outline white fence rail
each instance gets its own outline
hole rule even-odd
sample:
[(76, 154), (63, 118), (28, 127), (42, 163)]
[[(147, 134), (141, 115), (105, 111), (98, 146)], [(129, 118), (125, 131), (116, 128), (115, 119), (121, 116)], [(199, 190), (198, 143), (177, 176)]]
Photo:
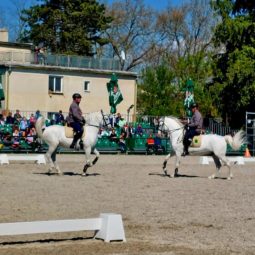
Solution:
[(26, 235), (29, 234), (54, 233), (59, 232), (90, 231), (95, 231), (94, 238), (103, 239), (106, 243), (115, 240), (126, 241), (122, 219), (122, 217), (120, 214), (106, 213), (102, 213), (99, 218), (85, 219), (79, 219), (47, 221), (26, 222), (6, 223), (0, 223), (0, 236)]

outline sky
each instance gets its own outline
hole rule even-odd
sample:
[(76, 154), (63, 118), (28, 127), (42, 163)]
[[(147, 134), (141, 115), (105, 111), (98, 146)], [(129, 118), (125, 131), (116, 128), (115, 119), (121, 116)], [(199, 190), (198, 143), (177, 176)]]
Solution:
[[(15, 9), (18, 8), (19, 10), (22, 6), (24, 8), (28, 8), (33, 4), (38, 4), (39, 0), (0, 0), (0, 28), (3, 27), (8, 27), (9, 29), (9, 35), (15, 34), (15, 31), (11, 31), (9, 27), (15, 27), (17, 20), (15, 19), (13, 14), (17, 13)], [(162, 10), (166, 8), (170, 5), (173, 6), (177, 6), (188, 0), (144, 0), (144, 3), (149, 6), (156, 9), (157, 10)], [(110, 3), (114, 1), (115, 0), (99, 0), (97, 1), (103, 2)], [(8, 25), (6, 25), (6, 22), (8, 22)], [(2, 15), (2, 20), (1, 18)]]

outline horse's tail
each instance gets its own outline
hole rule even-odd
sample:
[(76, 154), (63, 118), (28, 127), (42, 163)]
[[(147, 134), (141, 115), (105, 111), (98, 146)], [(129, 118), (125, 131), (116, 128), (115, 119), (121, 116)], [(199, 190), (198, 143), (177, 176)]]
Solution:
[(44, 117), (42, 116), (40, 116), (37, 120), (35, 124), (35, 126), (37, 134), (41, 139), (43, 135), (42, 128), (44, 124)]
[(245, 136), (245, 132), (242, 130), (238, 131), (234, 136), (235, 137), (229, 136), (231, 135), (224, 136), (225, 140), (231, 147), (234, 151), (237, 151), (243, 144), (247, 143), (246, 137)]

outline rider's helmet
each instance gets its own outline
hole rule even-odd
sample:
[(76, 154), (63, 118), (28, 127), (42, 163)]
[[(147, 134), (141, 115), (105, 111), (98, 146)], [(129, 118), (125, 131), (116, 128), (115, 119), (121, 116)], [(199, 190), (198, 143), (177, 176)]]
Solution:
[(76, 98), (82, 98), (82, 96), (78, 93), (74, 93), (72, 97), (74, 101)]
[(197, 103), (193, 103), (191, 106), (191, 109), (196, 108), (198, 108), (198, 104)]

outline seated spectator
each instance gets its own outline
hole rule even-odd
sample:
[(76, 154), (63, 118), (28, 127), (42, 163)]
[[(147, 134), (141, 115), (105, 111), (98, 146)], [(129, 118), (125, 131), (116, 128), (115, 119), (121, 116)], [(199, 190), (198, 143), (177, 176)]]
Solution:
[(25, 139), (28, 145), (30, 145), (34, 150), (36, 143), (36, 133), (34, 128), (31, 128)]
[(109, 132), (104, 128), (102, 128), (101, 132), (101, 136), (104, 137), (108, 137), (109, 136)]
[(120, 117), (120, 118), (117, 125), (118, 127), (123, 128), (126, 123), (126, 120), (122, 117)]
[(14, 122), (15, 124), (19, 124), (22, 118), (22, 117), (19, 110), (16, 110), (16, 113), (14, 115)]
[(126, 123), (127, 128), (127, 132), (126, 130), (127, 136), (128, 138), (132, 138), (135, 134), (135, 129), (132, 124), (128, 126)]
[(36, 119), (36, 118), (32, 112), (29, 119), (29, 126), (30, 128), (35, 127)]
[(2, 140), (4, 145), (7, 146), (11, 146), (13, 142), (12, 143), (12, 138), (11, 134), (7, 132), (8, 133), (4, 134)]
[(115, 119), (115, 125), (118, 126), (119, 126), (119, 121), (121, 118), (121, 114), (119, 113), (117, 113), (117, 115)]
[(12, 112), (9, 112), (7, 117), (6, 118), (6, 124), (12, 124), (10, 125), (14, 124), (15, 119), (14, 118), (12, 115)]
[(23, 117), (20, 122), (19, 125), (20, 132), (21, 131), (26, 131), (28, 127), (28, 123), (26, 117)]
[(155, 135), (157, 136), (154, 138), (154, 144), (155, 152), (158, 153), (164, 153), (165, 151), (164, 145), (163, 147), (161, 143), (161, 137), (160, 139), (159, 135)]
[(142, 136), (143, 132), (143, 130), (141, 124), (138, 124), (138, 125), (135, 131), (135, 134), (137, 134), (141, 136)]
[(38, 119), (41, 115), (40, 110), (37, 110), (35, 114), (35, 118)]
[(55, 123), (59, 125), (64, 125), (65, 121), (64, 117), (62, 113), (62, 110), (58, 110), (60, 111), (55, 115)]
[(115, 129), (112, 129), (110, 134), (109, 137), (110, 141), (118, 142), (118, 140), (119, 140), (117, 135)]
[(19, 138), (20, 140), (19, 134), (19, 130), (17, 129), (15, 129), (12, 135), (13, 136), (12, 145), (13, 150), (14, 149), (18, 149), (19, 147)]
[(155, 142), (152, 134), (151, 133), (147, 139), (146, 144), (146, 149), (147, 153), (152, 153), (154, 152)]
[(118, 142), (121, 152), (124, 153), (125, 153), (127, 149), (126, 144), (126, 140), (125, 142), (126, 137), (126, 133), (124, 132), (122, 132), (119, 138), (119, 144)]

